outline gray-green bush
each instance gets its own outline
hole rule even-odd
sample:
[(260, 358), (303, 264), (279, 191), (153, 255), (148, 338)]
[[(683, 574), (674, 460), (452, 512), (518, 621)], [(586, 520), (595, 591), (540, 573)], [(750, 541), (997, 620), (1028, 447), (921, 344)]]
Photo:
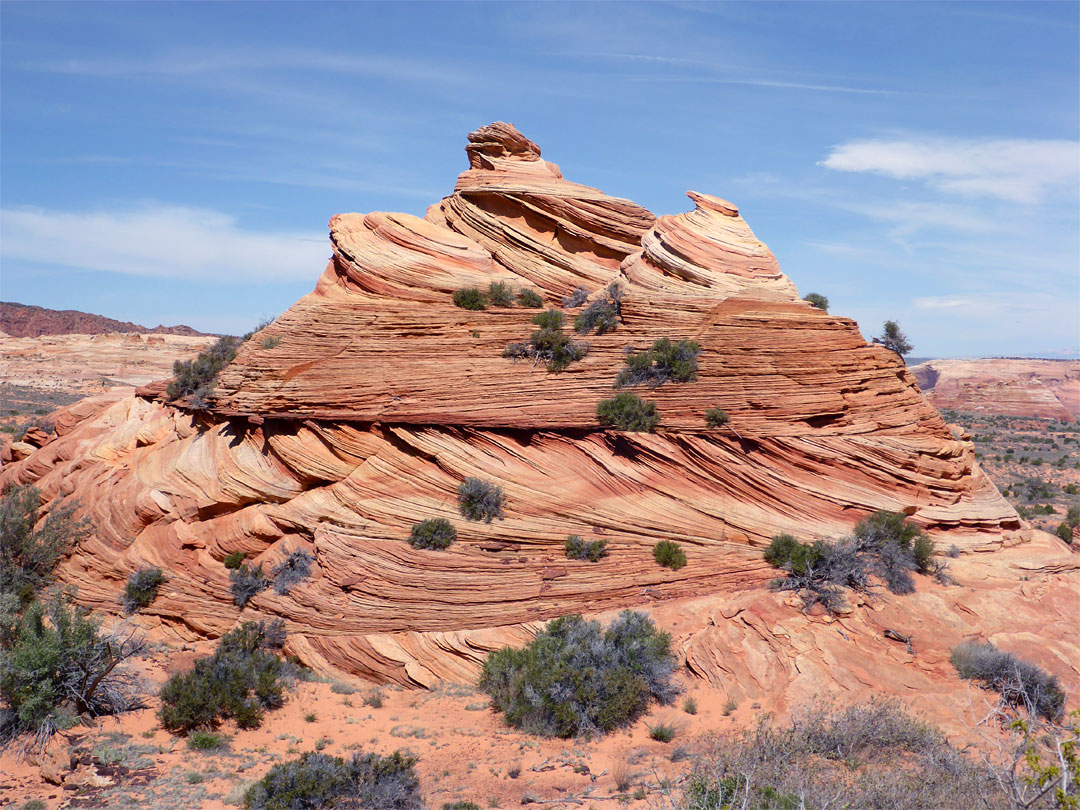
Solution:
[(0, 593), (16, 594), (23, 604), (28, 603), (41, 588), (52, 581), (54, 569), (60, 560), (89, 534), (91, 528), (88, 520), (75, 518), (76, 502), (55, 503), (38, 528), (41, 498), (38, 488), (29, 485), (10, 487), (0, 498)]
[(655, 402), (644, 400), (637, 396), (628, 392), (623, 392), (610, 399), (603, 400), (598, 403), (596, 411), (598, 420), (601, 425), (634, 432), (650, 432), (661, 422)]
[(261, 563), (256, 566), (252, 566), (246, 563), (242, 563), (236, 568), (231, 570), (229, 575), (230, 581), (230, 588), (235, 604), (240, 607), (244, 607), (253, 597), (270, 586), (271, 582), (262, 569)]
[(349, 759), (317, 753), (305, 753), (295, 760), (274, 765), (264, 777), (249, 789), (245, 796), (245, 806), (251, 810), (318, 810), (335, 807), (375, 810), (419, 810), (423, 807), (418, 778), (415, 773), (416, 757), (398, 751), (386, 757), (375, 754), (353, 754)]
[[(599, 336), (616, 330), (621, 314), (623, 295), (621, 288), (616, 282), (608, 286), (605, 297), (596, 299), (580, 314), (575, 318), (574, 327), (575, 332), (582, 335), (594, 332)], [(568, 299), (574, 301), (578, 300), (578, 290)], [(573, 306), (564, 301), (564, 305)]]
[(308, 578), (314, 558), (307, 550), (301, 549), (290, 552), (286, 557), (274, 570), (272, 576), (272, 585), (276, 594), (283, 595), (288, 593), (291, 588), (300, 582)]
[(961, 678), (979, 680), (984, 687), (998, 692), (1006, 703), (1026, 709), (1029, 714), (1041, 716), (1052, 721), (1060, 719), (1064, 712), (1065, 694), (1057, 679), (1038, 666), (999, 649), (990, 642), (967, 641), (960, 644), (951, 651), (951, 660)]
[(616, 387), (644, 384), (654, 388), (668, 381), (679, 382), (690, 382), (697, 378), (697, 358), (701, 351), (698, 342), (688, 340), (672, 341), (666, 337), (655, 341), (652, 347), (644, 351), (629, 354), (626, 359), (626, 367), (620, 371), (616, 379)]
[(456, 540), (457, 534), (456, 530), (449, 520), (442, 518), (431, 518), (414, 525), (411, 531), (409, 541), (414, 548), (441, 550), (447, 548)]
[(584, 561), (597, 562), (607, 554), (607, 542), (604, 540), (586, 541), (578, 535), (570, 535), (565, 542), (565, 553), (567, 558)]
[(160, 586), (166, 581), (162, 569), (155, 567), (143, 567), (129, 576), (121, 600), (125, 613), (131, 614), (150, 605), (156, 599)]
[(504, 515), (504, 508), (506, 499), (501, 487), (491, 482), (475, 477), (468, 477), (459, 485), (458, 492), (459, 511), (462, 516), (469, 520), (478, 521), (489, 523), (496, 518), (502, 519)]

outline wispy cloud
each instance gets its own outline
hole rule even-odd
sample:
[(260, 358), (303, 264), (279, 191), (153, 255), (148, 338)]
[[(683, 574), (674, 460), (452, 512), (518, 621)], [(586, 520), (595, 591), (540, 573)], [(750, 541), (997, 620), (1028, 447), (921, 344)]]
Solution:
[(1041, 202), (1053, 189), (1075, 186), (1080, 176), (1080, 142), (1063, 140), (913, 138), (897, 140), (856, 140), (835, 147), (820, 165), (839, 171), (875, 173), (902, 180), (923, 180), (938, 190), (973, 196), (990, 196), (1021, 203)]
[(317, 232), (257, 232), (240, 227), (233, 216), (213, 210), (150, 203), (135, 210), (88, 212), (53, 211), (36, 208), (0, 209), (0, 256), (5, 261), (21, 261), (142, 276), (170, 277), (203, 282), (277, 282), (301, 279), (315, 280), (330, 252), (325, 234)]

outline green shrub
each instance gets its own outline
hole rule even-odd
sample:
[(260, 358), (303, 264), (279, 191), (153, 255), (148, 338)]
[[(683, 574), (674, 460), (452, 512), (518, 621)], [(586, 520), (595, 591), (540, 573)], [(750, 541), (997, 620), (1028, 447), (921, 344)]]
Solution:
[(661, 722), (654, 725), (648, 726), (649, 734), (650, 738), (659, 742), (668, 743), (672, 741), (676, 735), (677, 731), (673, 725)]
[(186, 397), (194, 408), (205, 408), (218, 376), (225, 367), (234, 360), (238, 350), (243, 341), (239, 337), (223, 336), (205, 351), (198, 354), (194, 360), (184, 361), (176, 361), (173, 366), (174, 377), (167, 386), (166, 394), (169, 399), (173, 400)]
[(501, 487), (487, 481), (473, 477), (468, 477), (458, 488), (459, 511), (467, 520), (490, 522), (495, 518), (503, 519), (504, 514), (505, 497)]
[(544, 304), (543, 299), (537, 291), (525, 288), (519, 291), (517, 295), (517, 301), (519, 306), (526, 308), (533, 308), (535, 309), (542, 308)]
[(828, 557), (829, 547), (824, 543), (819, 541), (812, 544), (802, 544), (789, 534), (781, 534), (773, 537), (770, 544), (763, 553), (765, 560), (775, 568), (785, 568), (793, 574), (800, 576), (805, 575), (819, 566)]
[(585, 541), (580, 536), (572, 535), (565, 540), (565, 553), (567, 558), (584, 561), (597, 562), (606, 555), (607, 542), (603, 540)]
[(231, 570), (235, 570), (241, 566), (245, 559), (245, 553), (238, 551), (234, 551), (226, 555), (223, 560), (224, 568)]
[(729, 415), (723, 410), (717, 407), (712, 407), (707, 410), (705, 416), (706, 425), (711, 428), (716, 428), (727, 424), (730, 420)]
[(81, 542), (91, 532), (88, 519), (75, 519), (76, 503), (55, 504), (39, 528), (34, 528), (38, 522), (41, 497), (37, 488), (28, 485), (10, 487), (0, 498), (0, 594), (16, 594), (23, 604), (28, 603), (41, 588), (52, 581), (54, 569), (62, 557)]
[(626, 360), (626, 366), (617, 376), (616, 387), (624, 387), (629, 385), (646, 384), (650, 387), (656, 387), (668, 381), (687, 382), (695, 380), (697, 376), (697, 358), (700, 353), (700, 346), (696, 341), (683, 340), (674, 342), (666, 337), (655, 341), (650, 349), (640, 352), (631, 353)]
[(314, 557), (305, 550), (301, 549), (290, 552), (274, 571), (272, 575), (272, 584), (276, 594), (283, 595), (288, 593), (291, 588), (309, 577), (311, 565), (314, 561)]
[(263, 572), (261, 563), (254, 567), (244, 563), (237, 568), (230, 571), (230, 588), (235, 604), (240, 607), (244, 607), (253, 597), (270, 586), (270, 581)]
[(808, 293), (803, 299), (814, 307), (826, 312), (828, 312), (829, 306), (829, 299), (823, 295), (815, 293)]
[(679, 570), (687, 564), (687, 558), (685, 553), (677, 543), (669, 540), (664, 540), (657, 543), (654, 547), (653, 552), (654, 559), (660, 566), (675, 570)]
[(1061, 522), (1056, 529), (1056, 535), (1065, 542), (1070, 544), (1072, 543), (1073, 527), (1066, 522)]
[(194, 731), (188, 735), (187, 740), (188, 747), (194, 750), (206, 751), (211, 750), (217, 750), (226, 747), (228, 740), (226, 736), (215, 732), (207, 731)]
[(477, 288), (473, 287), (457, 289), (453, 294), (453, 303), (457, 306), (464, 309), (478, 311), (486, 309), (486, 300), (484, 294)]
[(367, 810), (421, 810), (423, 803), (420, 796), (419, 781), (415, 773), (416, 757), (398, 751), (386, 757), (375, 754), (354, 754), (349, 759), (317, 753), (305, 753), (295, 760), (274, 765), (265, 776), (248, 790), (245, 796), (245, 806), (251, 810), (320, 810), (333, 807), (360, 808)]
[(901, 331), (898, 323), (893, 321), (885, 321), (883, 327), (883, 333), (881, 336), (872, 338), (872, 342), (883, 346), (902, 356), (911, 352), (914, 347), (908, 342), (905, 334)]
[(154, 567), (139, 568), (140, 569), (129, 576), (122, 599), (123, 608), (126, 613), (131, 614), (150, 605), (156, 599), (160, 585), (166, 581), (161, 569)]
[(125, 627), (119, 626), (108, 632), (101, 632), (99, 622), (88, 611), (70, 605), (63, 595), (55, 595), (46, 603), (32, 601), (19, 613), (4, 618), (14, 622), (3, 630), (4, 642), (0, 648), (0, 750), (20, 737), (30, 737), (32, 745), (43, 746), (56, 730), (72, 726), (78, 715), (87, 714), (93, 717), (118, 713), (142, 706), (140, 682), (136, 674), (126, 668), (123, 662), (145, 651), (145, 643)]
[(598, 336), (616, 330), (621, 313), (621, 307), (623, 294), (621, 288), (617, 283), (612, 283), (607, 290), (607, 295), (594, 301), (574, 320), (574, 331), (583, 335), (594, 331)]
[(505, 282), (492, 281), (489, 285), (486, 296), (487, 303), (491, 306), (498, 307), (509, 307), (513, 305), (514, 293), (513, 289)]
[(435, 518), (425, 520), (412, 526), (409, 541), (414, 548), (427, 549), (447, 549), (456, 539), (457, 535), (456, 530), (450, 522), (443, 518)]
[(536, 362), (544, 362), (548, 371), (555, 372), (562, 371), (572, 363), (585, 357), (588, 351), (588, 346), (574, 341), (562, 331), (566, 316), (557, 310), (549, 309), (534, 316), (532, 322), (541, 328), (532, 333), (529, 342), (511, 344), (503, 351), (503, 356), (514, 359), (530, 358)]
[(678, 691), (671, 678), (676, 667), (668, 635), (658, 630), (646, 615), (625, 610), (606, 629), (597, 621), (586, 621), (579, 615), (564, 616), (551, 622), (523, 649), (505, 648), (489, 654), (481, 673), (480, 688), (491, 696), (493, 708), (504, 713), (506, 722), (527, 732), (564, 738), (598, 732), (605, 733), (632, 723), (643, 714), (654, 700), (670, 705)]
[(651, 432), (660, 421), (655, 402), (643, 400), (634, 394), (623, 392), (611, 399), (603, 400), (597, 405), (597, 417), (601, 425), (613, 427), (626, 431)]
[(283, 702), (284, 681), (295, 673), (273, 650), (279, 649), (284, 642), (285, 635), (283, 621), (272, 622), (247, 622), (222, 637), (212, 656), (196, 661), (191, 670), (173, 675), (161, 689), (159, 719), (163, 728), (183, 735), (198, 730), (214, 730), (226, 719), (233, 718), (241, 729), (259, 727), (266, 710), (280, 707)]
[(587, 302), (590, 293), (585, 287), (577, 287), (570, 295), (562, 299), (562, 306), (568, 308), (577, 308), (583, 305)]
[(687, 697), (684, 701), (683, 706), (683, 711), (690, 715), (696, 715), (698, 711), (698, 706), (695, 699), (691, 697)]
[(1065, 694), (1056, 678), (1037, 666), (998, 649), (991, 642), (963, 642), (952, 650), (951, 660), (961, 678), (981, 681), (984, 687), (999, 692), (1006, 703), (1024, 707), (1030, 714), (1042, 716), (1051, 721), (1057, 721), (1064, 713)]

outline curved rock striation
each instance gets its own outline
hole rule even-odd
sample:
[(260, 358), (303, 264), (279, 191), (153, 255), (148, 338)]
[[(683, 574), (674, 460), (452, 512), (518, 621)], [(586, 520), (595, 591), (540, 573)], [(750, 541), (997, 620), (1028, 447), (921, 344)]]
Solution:
[[(144, 564), (163, 567), (169, 580), (142, 619), (185, 638), (217, 636), (242, 618), (286, 618), (289, 650), (319, 669), (411, 685), (472, 678), (486, 651), (525, 639), (544, 619), (644, 606), (673, 631), (693, 672), (781, 706), (786, 688), (837, 687), (857, 667), (867, 679), (878, 664), (898, 686), (929, 676), (877, 640), (880, 610), (909, 611), (921, 634), (945, 639), (1008, 631), (1006, 612), (984, 622), (965, 613), (963, 589), (923, 583), (917, 599), (874, 600), (837, 623), (804, 614), (766, 587), (773, 574), (760, 549), (778, 531), (809, 539), (841, 536), (870, 510), (903, 511), (964, 554), (957, 566), (993, 600), (999, 596), (1037, 633), (1038, 598), (1015, 590), (1014, 568), (1030, 557), (1061, 613), (1077, 602), (1077, 558), (1055, 539), (1027, 529), (976, 464), (971, 443), (955, 440), (897, 356), (864, 342), (854, 322), (809, 307), (730, 203), (693, 192), (694, 212), (659, 218), (628, 201), (566, 181), (531, 142), (507, 124), (493, 124), (469, 135), (469, 163), (452, 193), (421, 219), (400, 214), (343, 214), (330, 221), (333, 258), (313, 290), (245, 346), (222, 375), (210, 411), (195, 413), (161, 402), (161, 385), (136, 398), (113, 392), (80, 402), (54, 415), (55, 434), (25, 458), (0, 468), (0, 483), (37, 483), (48, 505), (75, 494), (95, 521), (96, 533), (60, 569), (85, 603), (114, 611), (126, 576)], [(533, 310), (509, 307), (467, 312), (452, 305), (453, 290), (497, 281), (535, 290), (553, 307), (580, 286), (599, 298), (612, 282), (623, 288), (620, 323), (613, 333), (587, 336), (589, 354), (560, 374), (501, 356), (505, 345), (528, 338)], [(628, 349), (644, 349), (661, 337), (698, 341), (701, 347), (697, 381), (628, 389), (656, 402), (662, 419), (656, 434), (600, 429), (595, 405), (610, 395)], [(224, 556), (238, 550), (268, 572), (298, 548), (314, 556), (312, 576), (283, 595), (264, 589), (241, 610), (232, 603)], [(474, 475), (499, 484), (507, 497), (504, 520), (466, 521), (457, 512), (457, 486)], [(406, 540), (413, 524), (437, 516), (454, 522), (458, 540), (446, 551), (415, 550)], [(1047, 619), (1047, 664), (1066, 675), (1079, 643), (1062, 621)], [(608, 541), (609, 555), (596, 564), (567, 560), (562, 545), (570, 534)], [(662, 538), (682, 544), (690, 564), (676, 572), (656, 565), (651, 548)], [(703, 414), (714, 406), (728, 411), (728, 425), (708, 429)], [(840, 665), (843, 643), (862, 644), (852, 663)]]

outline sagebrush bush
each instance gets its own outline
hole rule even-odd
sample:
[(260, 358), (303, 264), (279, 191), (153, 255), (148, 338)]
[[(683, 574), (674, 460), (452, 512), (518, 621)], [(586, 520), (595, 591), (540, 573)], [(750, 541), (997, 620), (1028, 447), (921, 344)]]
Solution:
[(810, 304), (814, 307), (826, 312), (828, 312), (829, 304), (829, 300), (826, 296), (816, 293), (810, 293), (803, 297), (803, 300)]
[(727, 412), (717, 407), (708, 408), (705, 415), (706, 425), (711, 428), (721, 427), (729, 422), (730, 418)]
[(363, 808), (367, 810), (420, 810), (423, 806), (415, 769), (416, 757), (398, 751), (386, 757), (375, 754), (353, 754), (349, 759), (317, 753), (305, 753), (295, 760), (274, 765), (265, 776), (248, 790), (245, 796), (245, 806), (253, 810), (318, 810), (333, 807)]
[(244, 607), (253, 597), (270, 586), (270, 581), (263, 572), (261, 563), (256, 566), (251, 566), (246, 563), (242, 563), (237, 568), (230, 570), (230, 588), (235, 604), (240, 607)]
[(687, 558), (685, 553), (677, 543), (669, 540), (664, 540), (658, 542), (654, 547), (653, 552), (654, 560), (661, 566), (674, 570), (679, 570), (687, 564)]
[(121, 602), (125, 612), (130, 614), (148, 606), (156, 599), (160, 586), (166, 581), (162, 569), (155, 567), (144, 567), (131, 574), (127, 580)]
[(567, 558), (584, 561), (597, 562), (607, 553), (607, 542), (604, 540), (586, 541), (578, 535), (570, 535), (565, 542), (565, 553)]
[(533, 332), (528, 342), (511, 344), (503, 351), (503, 356), (514, 359), (531, 358), (535, 363), (544, 362), (548, 371), (557, 372), (564, 370), (573, 362), (580, 360), (588, 354), (588, 346), (572, 340), (563, 330), (565, 316), (556, 309), (550, 309), (534, 315), (532, 322), (541, 328)]
[(286, 557), (274, 570), (272, 576), (272, 585), (275, 592), (280, 595), (286, 595), (291, 588), (300, 582), (308, 578), (314, 558), (307, 550), (300, 549), (290, 552)]
[(88, 519), (76, 519), (77, 503), (55, 503), (39, 528), (34, 528), (38, 522), (41, 499), (39, 490), (32, 486), (11, 486), (0, 498), (0, 593), (15, 594), (23, 604), (28, 603), (41, 588), (52, 581), (54, 569), (61, 559), (91, 533)]
[(671, 677), (677, 665), (670, 649), (670, 636), (658, 630), (645, 614), (625, 610), (606, 629), (597, 621), (586, 621), (579, 615), (564, 616), (551, 622), (523, 649), (505, 648), (489, 654), (482, 670), (479, 687), (492, 698), (492, 706), (503, 713), (508, 724), (532, 733), (563, 738), (599, 732), (606, 733), (633, 722), (645, 712), (653, 701), (669, 705), (679, 692)]
[(652, 347), (644, 351), (629, 354), (626, 359), (626, 367), (620, 371), (616, 379), (616, 387), (644, 384), (654, 388), (668, 381), (689, 382), (697, 378), (697, 358), (701, 351), (698, 342), (688, 340), (672, 341), (666, 337), (655, 341)]
[(600, 424), (626, 431), (651, 432), (660, 421), (655, 402), (643, 400), (634, 394), (623, 392), (610, 399), (600, 401), (597, 406), (597, 417)]
[(238, 551), (234, 551), (226, 555), (223, 559), (223, 564), (226, 569), (233, 570), (239, 568), (243, 563), (245, 559), (245, 553)]
[(513, 305), (514, 295), (514, 290), (505, 282), (492, 281), (489, 285), (486, 295), (486, 301), (490, 306), (497, 307), (509, 307)]
[(449, 520), (442, 518), (431, 518), (414, 525), (411, 531), (409, 541), (413, 547), (423, 549), (434, 549), (441, 550), (447, 548), (456, 540), (457, 534), (456, 530)]
[(137, 675), (124, 666), (124, 662), (144, 651), (146, 644), (128, 627), (121, 625), (102, 633), (99, 621), (86, 610), (70, 605), (65, 595), (55, 594), (46, 602), (32, 601), (19, 613), (4, 618), (11, 623), (0, 632), (4, 640), (0, 652), (0, 750), (18, 738), (29, 738), (32, 745), (43, 746), (55, 731), (73, 725), (77, 716), (87, 714), (93, 717), (118, 713), (142, 706), (143, 685)]
[(469, 477), (458, 487), (458, 500), (460, 514), (468, 520), (490, 522), (496, 518), (502, 519), (504, 515), (504, 508), (506, 499), (501, 487), (490, 482), (474, 477)]
[(234, 719), (240, 728), (254, 728), (260, 725), (265, 711), (281, 707), (285, 682), (296, 674), (274, 651), (283, 645), (285, 637), (283, 621), (277, 620), (272, 622), (247, 622), (222, 637), (213, 655), (195, 662), (191, 670), (173, 675), (161, 689), (159, 719), (163, 728), (183, 735), (198, 730), (215, 730), (224, 719)]
[(208, 404), (208, 398), (214, 389), (214, 385), (220, 372), (234, 359), (243, 340), (235, 337), (225, 336), (220, 338), (204, 352), (200, 352), (194, 360), (176, 361), (173, 366), (173, 378), (168, 385), (166, 391), (167, 397), (171, 400), (187, 397), (193, 407), (202, 408)]
[(968, 641), (960, 644), (952, 650), (951, 660), (961, 678), (981, 681), (984, 687), (998, 692), (1006, 703), (1025, 708), (1030, 714), (1042, 716), (1051, 721), (1058, 720), (1064, 712), (1065, 695), (1057, 679), (1038, 666), (999, 649), (993, 643)]
[(582, 306), (587, 302), (590, 292), (585, 287), (577, 287), (570, 295), (562, 299), (562, 306), (568, 308), (576, 308)]
[(526, 288), (521, 290), (517, 294), (517, 301), (519, 306), (526, 308), (533, 308), (535, 309), (542, 308), (544, 304), (542, 296), (535, 290)]
[(608, 288), (605, 296), (594, 301), (580, 314), (576, 318), (574, 324), (574, 331), (583, 335), (594, 331), (598, 336), (616, 330), (621, 313), (623, 294), (621, 288), (617, 283), (613, 283)]
[(477, 288), (473, 287), (457, 289), (453, 294), (452, 299), (454, 304), (459, 307), (464, 309), (478, 311), (486, 309), (486, 296)]

